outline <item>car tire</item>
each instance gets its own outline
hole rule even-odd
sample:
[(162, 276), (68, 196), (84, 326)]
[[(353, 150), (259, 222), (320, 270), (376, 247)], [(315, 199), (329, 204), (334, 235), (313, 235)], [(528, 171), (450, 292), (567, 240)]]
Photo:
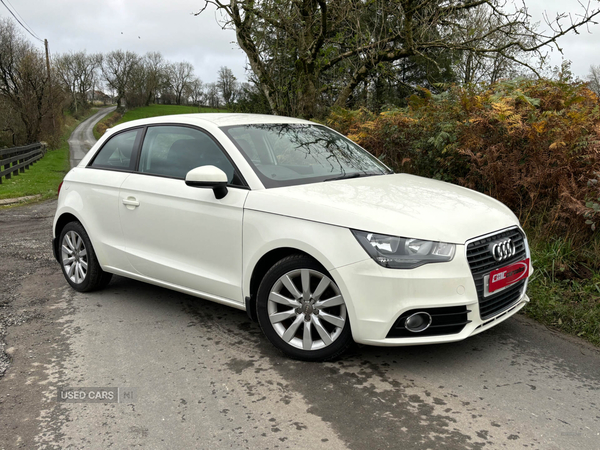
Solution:
[(259, 287), (257, 297), (257, 317), (262, 330), (271, 343), (285, 354), (295, 359), (309, 361), (325, 361), (333, 359), (342, 354), (352, 343), (351, 330), (345, 301), (337, 285), (325, 269), (315, 260), (305, 255), (291, 255), (277, 262), (265, 275)]
[(73, 221), (65, 225), (60, 234), (58, 253), (60, 257), (62, 271), (68, 283), (76, 290), (80, 292), (88, 292), (104, 288), (111, 280), (112, 274), (102, 270), (99, 264), (89, 237), (82, 225), (78, 222)]

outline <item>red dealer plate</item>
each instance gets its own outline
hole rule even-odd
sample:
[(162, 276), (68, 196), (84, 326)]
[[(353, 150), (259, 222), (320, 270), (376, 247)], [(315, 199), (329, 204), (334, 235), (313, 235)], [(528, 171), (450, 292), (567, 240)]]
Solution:
[(530, 259), (528, 258), (521, 261), (490, 272), (489, 279), (488, 292), (491, 293), (504, 288), (521, 280), (527, 277), (529, 273)]

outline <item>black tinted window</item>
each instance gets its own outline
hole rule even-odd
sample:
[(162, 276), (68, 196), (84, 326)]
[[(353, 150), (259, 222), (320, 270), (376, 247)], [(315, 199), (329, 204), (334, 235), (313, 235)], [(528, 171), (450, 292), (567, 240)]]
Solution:
[(104, 145), (92, 162), (91, 167), (119, 169), (124, 170), (133, 170), (134, 161), (133, 156), (135, 147), (136, 139), (140, 130), (136, 129), (118, 134), (110, 138)]
[(240, 184), (235, 175), (235, 167), (211, 137), (199, 130), (187, 127), (169, 126), (148, 127), (143, 144), (140, 159), (139, 172), (183, 179), (189, 171), (197, 167), (211, 165), (218, 167), (226, 173), (229, 184)]

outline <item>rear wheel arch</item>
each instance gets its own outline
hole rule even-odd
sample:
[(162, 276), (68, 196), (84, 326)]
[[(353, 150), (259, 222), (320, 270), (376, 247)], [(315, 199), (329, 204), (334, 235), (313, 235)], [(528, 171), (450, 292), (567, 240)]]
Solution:
[(59, 218), (56, 223), (54, 231), (54, 236), (56, 237), (55, 244), (56, 248), (55, 249), (55, 255), (59, 255), (60, 245), (60, 236), (64, 228), (68, 223), (73, 222), (77, 222), (81, 224), (81, 221), (77, 217), (70, 213), (63, 213)]

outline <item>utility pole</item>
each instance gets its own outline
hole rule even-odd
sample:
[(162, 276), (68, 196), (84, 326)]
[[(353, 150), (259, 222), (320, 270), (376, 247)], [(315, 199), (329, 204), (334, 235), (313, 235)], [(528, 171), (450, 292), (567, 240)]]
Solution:
[(50, 109), (51, 113), (53, 130), (54, 132), (56, 129), (55, 119), (54, 112), (54, 105), (52, 104), (53, 100), (52, 93), (52, 84), (50, 66), (49, 59), (49, 55), (48, 40), (44, 39), (45, 50), (46, 60), (47, 72), (49, 88)]

